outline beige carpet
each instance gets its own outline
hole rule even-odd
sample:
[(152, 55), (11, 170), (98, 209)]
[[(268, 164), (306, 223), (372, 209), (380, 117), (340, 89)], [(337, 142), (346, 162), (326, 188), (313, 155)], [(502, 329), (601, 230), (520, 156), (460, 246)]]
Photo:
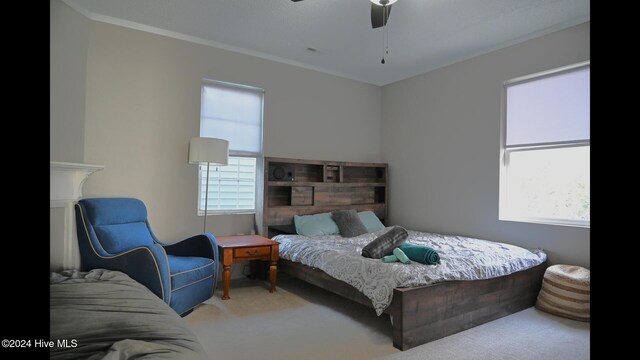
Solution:
[(585, 359), (589, 359), (590, 335), (590, 324), (557, 317), (531, 308), (448, 337), (402, 352), (392, 347), (391, 326), (387, 314), (377, 317), (373, 310), (293, 278), (280, 276), (277, 293), (269, 294), (266, 282), (245, 279), (233, 280), (229, 300), (221, 301), (219, 292), (185, 318), (202, 343), (212, 359), (411, 359)]

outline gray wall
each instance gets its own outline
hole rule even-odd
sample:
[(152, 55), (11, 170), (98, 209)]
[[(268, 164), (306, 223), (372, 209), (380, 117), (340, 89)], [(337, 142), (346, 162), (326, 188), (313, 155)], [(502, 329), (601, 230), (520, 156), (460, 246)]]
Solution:
[[(89, 24), (90, 20), (59, 1), (50, 1), (50, 161), (57, 161), (83, 163), (84, 159), (84, 142), (86, 75), (86, 61), (88, 45)], [(64, 252), (63, 239), (65, 208), (50, 208), (50, 263), (53, 267), (63, 263)], [(52, 267), (52, 271), (61, 269)]]
[(590, 229), (498, 221), (500, 120), (501, 84), (508, 79), (590, 59), (590, 22), (480, 56), (383, 87), (383, 130), (382, 152), (383, 160), (390, 163), (390, 222), (413, 229), (478, 237), (514, 244), (528, 248), (544, 248), (552, 263), (567, 263), (590, 267)]
[[(91, 21), (87, 65), (87, 113), (85, 125), (85, 162), (105, 165), (105, 169), (91, 176), (85, 184), (85, 196), (132, 196), (142, 199), (147, 205), (151, 224), (158, 237), (166, 241), (172, 241), (202, 231), (203, 218), (196, 216), (197, 194), (197, 166), (187, 163), (189, 139), (199, 134), (201, 85), (203, 77), (265, 88), (264, 131), (265, 156), (354, 161), (380, 161), (381, 88), (376, 86), (241, 54), (99, 22)], [(208, 231), (216, 235), (247, 233), (253, 229), (253, 215), (231, 215), (227, 216), (210, 216), (207, 222)]]
[(85, 105), (86, 81), (86, 61), (90, 20), (59, 1), (50, 1), (50, 161), (83, 162), (84, 142)]

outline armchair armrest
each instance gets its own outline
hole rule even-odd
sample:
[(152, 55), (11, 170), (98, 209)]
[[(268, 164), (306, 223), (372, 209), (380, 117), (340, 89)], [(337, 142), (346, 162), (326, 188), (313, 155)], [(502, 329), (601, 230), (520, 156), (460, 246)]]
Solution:
[(162, 244), (167, 254), (177, 256), (192, 256), (205, 257), (213, 260), (217, 262), (217, 251), (218, 251), (216, 238), (211, 233), (203, 233), (174, 243), (166, 244)]
[(214, 260), (214, 276), (213, 291), (215, 291), (217, 284), (219, 261), (217, 241), (215, 237), (210, 233), (204, 233), (170, 244), (162, 244), (167, 254), (177, 256), (190, 256), (205, 257)]
[(100, 267), (123, 272), (133, 279), (142, 284), (164, 301), (169, 305), (171, 291), (170, 282), (170, 275), (168, 261), (165, 252), (161, 246), (154, 244), (152, 245), (139, 247), (132, 249), (120, 254), (107, 257), (101, 257), (94, 262), (93, 267)]

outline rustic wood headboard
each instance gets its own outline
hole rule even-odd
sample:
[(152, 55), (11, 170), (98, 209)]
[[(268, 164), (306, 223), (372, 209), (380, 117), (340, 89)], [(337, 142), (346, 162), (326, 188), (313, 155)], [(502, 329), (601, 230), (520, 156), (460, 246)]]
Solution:
[(256, 215), (256, 227), (261, 235), (270, 237), (279, 233), (295, 233), (293, 222), (294, 215), (304, 215), (328, 212), (338, 209), (353, 209), (359, 211), (371, 210), (384, 222), (387, 215), (388, 187), (388, 165), (384, 163), (367, 163), (309, 160), (266, 157), (258, 181), (264, 184), (258, 187), (258, 202), (263, 201)]

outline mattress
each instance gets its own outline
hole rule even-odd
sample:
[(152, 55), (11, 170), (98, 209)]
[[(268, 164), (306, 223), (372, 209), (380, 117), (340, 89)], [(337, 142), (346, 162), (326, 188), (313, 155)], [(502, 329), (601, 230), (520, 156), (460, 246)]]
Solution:
[(372, 259), (361, 256), (361, 249), (389, 228), (377, 232), (364, 234), (353, 238), (344, 238), (338, 235), (307, 237), (299, 235), (278, 235), (272, 239), (280, 243), (279, 250), (281, 258), (319, 269), (331, 276), (356, 288), (370, 299), (378, 316), (391, 304), (394, 288), (411, 287), (433, 284), (438, 282), (463, 280), (468, 281), (487, 279), (507, 275), (539, 265), (546, 260), (546, 255), (542, 249), (529, 250), (513, 245), (474, 238), (423, 232), (409, 230), (408, 243), (430, 246), (439, 252), (441, 263), (437, 265), (426, 265), (415, 262), (409, 264), (395, 263), (384, 263), (379, 259)]
[(52, 347), (50, 351), (50, 359), (207, 359), (206, 355), (196, 336), (187, 326), (186, 322), (162, 300), (145, 287), (122, 272), (98, 269), (88, 272), (68, 271), (50, 274), (50, 339), (57, 344), (65, 341), (73, 346)]

